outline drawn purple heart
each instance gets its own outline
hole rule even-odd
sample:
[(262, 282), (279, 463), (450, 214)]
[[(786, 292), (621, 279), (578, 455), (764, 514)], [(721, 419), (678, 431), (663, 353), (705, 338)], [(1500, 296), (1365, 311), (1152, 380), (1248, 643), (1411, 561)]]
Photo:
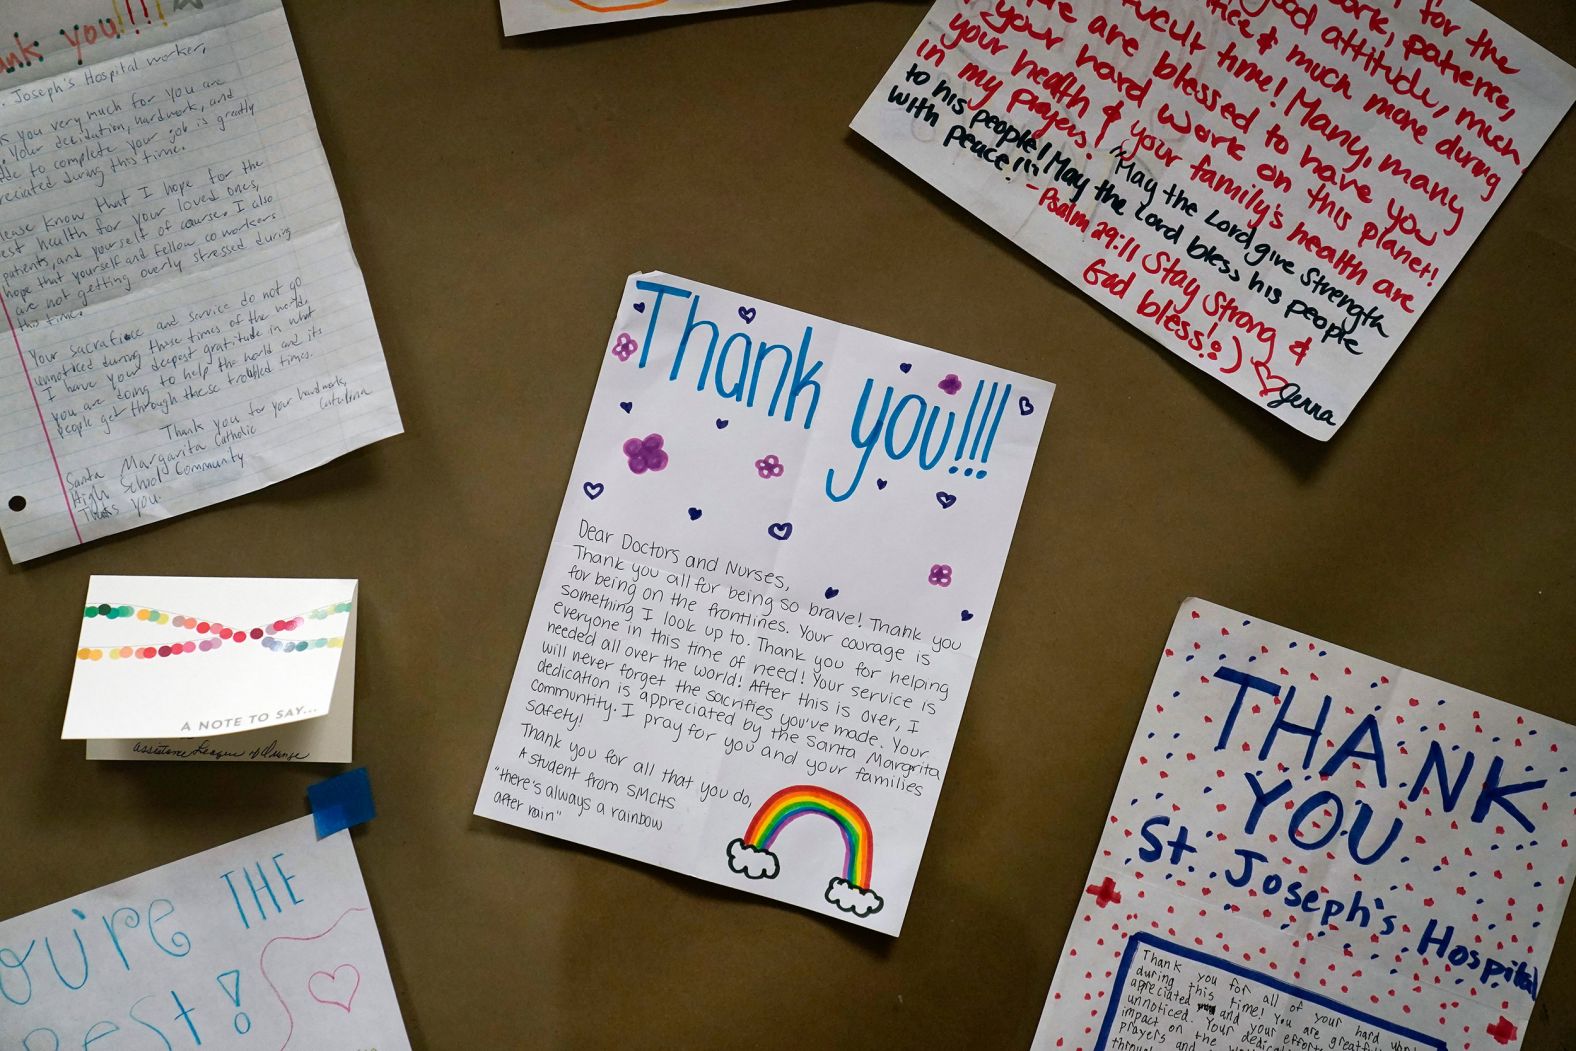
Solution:
[(956, 503), (957, 497), (953, 494), (942, 491), (938, 491), (935, 495), (938, 502), (943, 509), (949, 508)]
[(975, 614), (965, 608), (961, 613), (961, 619), (965, 622), (972, 620)]
[(840, 589), (832, 587), (825, 588), (824, 597), (829, 600), (837, 597), (840, 593)]
[(753, 307), (741, 307), (737, 309), (739, 317), (747, 324), (753, 323), (757, 316), (757, 310)]
[(605, 487), (603, 483), (597, 482), (585, 482), (582, 487), (585, 494), (589, 499), (595, 500), (603, 494)]
[(783, 541), (787, 540), (793, 534), (793, 526), (790, 522), (771, 523), (767, 530), (769, 536), (776, 540)]
[(887, 480), (881, 478), (877, 478), (876, 482), (878, 490), (884, 490), (888, 484)]
[(646, 304), (642, 302), (638, 302), (634, 304), (634, 308), (637, 312), (644, 313), (646, 308)]
[(913, 366), (911, 362), (902, 362), (899, 366), (901, 372), (906, 374), (910, 372)]
[(1026, 396), (1020, 396), (1019, 403), (1019, 410), (1021, 415), (1025, 416), (1032, 415), (1035, 410), (1034, 403)]
[(633, 403), (629, 401), (623, 401), (619, 403), (619, 407), (627, 414), (631, 413), (633, 405)]
[(726, 429), (729, 425), (730, 420), (719, 418), (715, 420), (715, 425), (718, 430)]
[(702, 509), (695, 507), (690, 507), (688, 510), (688, 515), (691, 521), (698, 520), (702, 515)]

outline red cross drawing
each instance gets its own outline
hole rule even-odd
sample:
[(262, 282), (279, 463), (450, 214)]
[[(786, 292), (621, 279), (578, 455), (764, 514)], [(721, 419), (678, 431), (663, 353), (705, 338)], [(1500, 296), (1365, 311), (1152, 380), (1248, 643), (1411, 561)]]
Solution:
[(1499, 1044), (1504, 1045), (1511, 1043), (1517, 1036), (1517, 1027), (1507, 1019), (1501, 1016), (1497, 1023), (1486, 1028), (1486, 1033), (1495, 1039)]
[(1121, 895), (1116, 890), (1116, 885), (1113, 879), (1107, 876), (1101, 884), (1088, 886), (1085, 892), (1094, 896), (1097, 904), (1102, 909), (1109, 904), (1122, 902)]

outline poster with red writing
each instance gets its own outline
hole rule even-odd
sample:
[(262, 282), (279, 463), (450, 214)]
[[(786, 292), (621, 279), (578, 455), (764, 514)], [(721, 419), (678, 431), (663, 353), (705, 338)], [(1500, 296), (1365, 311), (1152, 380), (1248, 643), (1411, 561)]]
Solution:
[(1344, 423), (1576, 98), (1576, 70), (1474, 4), (1447, 0), (938, 0), (853, 122), (855, 130), (1167, 349), (1307, 435), (1327, 441)]

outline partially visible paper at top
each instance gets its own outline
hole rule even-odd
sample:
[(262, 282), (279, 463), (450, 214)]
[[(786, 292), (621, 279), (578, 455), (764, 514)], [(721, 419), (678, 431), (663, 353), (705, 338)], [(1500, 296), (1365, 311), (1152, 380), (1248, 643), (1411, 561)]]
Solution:
[(778, 3), (783, 0), (500, 0), (505, 35), (514, 35), (574, 26), (603, 24), (656, 17), (703, 13)]
[(201, 1048), (215, 1051), (365, 1049), (399, 1051), (410, 1047), (375, 920), (348, 829), (318, 840), (309, 815), (0, 923), (0, 1046), (35, 1051), (75, 1048)]
[(1167, 2), (936, 0), (851, 124), (857, 132), (1169, 351), (1300, 432), (1326, 441), (1342, 427), (1576, 99), (1576, 70), (1494, 16), (1463, 0)]
[(1520, 1045), (1538, 996), (1570, 990), (1571, 975), (1546, 973), (1576, 870), (1575, 727), (1206, 601), (1189, 599), (1171, 627), (1108, 814), (1093, 862), (1081, 892), (1032, 1051), (1512, 1051)]
[[(75, 657), (75, 667), (62, 735), (63, 739), (118, 739), (131, 756), (105, 748), (89, 752), (93, 758), (217, 758), (349, 760), (357, 581), (345, 580), (96, 576), (90, 580)], [(301, 755), (293, 725), (326, 722), (311, 738), (317, 754)], [(286, 741), (265, 748), (264, 735), (292, 734)], [(179, 737), (179, 743), (148, 740)], [(249, 741), (225, 739), (245, 733)]]
[(478, 814), (776, 899), (894, 936), (901, 929), (1054, 388), (1048, 382), (668, 274), (634, 274), (624, 288), (598, 382), (476, 807)]
[(245, 494), (402, 430), (380, 343), (279, 0), (209, 0), (204, 4), (100, 5), (93, 20), (79, 3), (3, 1), (0, 14), (14, 36), (0, 52), (9, 73), (0, 90), (0, 529), (13, 562), (29, 559)]

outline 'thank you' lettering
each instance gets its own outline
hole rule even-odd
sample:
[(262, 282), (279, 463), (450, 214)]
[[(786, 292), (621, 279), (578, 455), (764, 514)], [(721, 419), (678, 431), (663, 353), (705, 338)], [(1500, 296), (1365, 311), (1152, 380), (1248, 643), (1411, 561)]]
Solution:
[(1576, 869), (1571, 756), (1576, 728), (1199, 600), (1181, 608), (1165, 647), (1041, 1021), (1035, 1049), (1179, 1051), (1194, 1046), (1256, 1047), (1257, 1034), (1291, 1034), (1322, 1047), (1442, 1049), (1467, 1043), (1515, 1046), (1531, 1014)]

